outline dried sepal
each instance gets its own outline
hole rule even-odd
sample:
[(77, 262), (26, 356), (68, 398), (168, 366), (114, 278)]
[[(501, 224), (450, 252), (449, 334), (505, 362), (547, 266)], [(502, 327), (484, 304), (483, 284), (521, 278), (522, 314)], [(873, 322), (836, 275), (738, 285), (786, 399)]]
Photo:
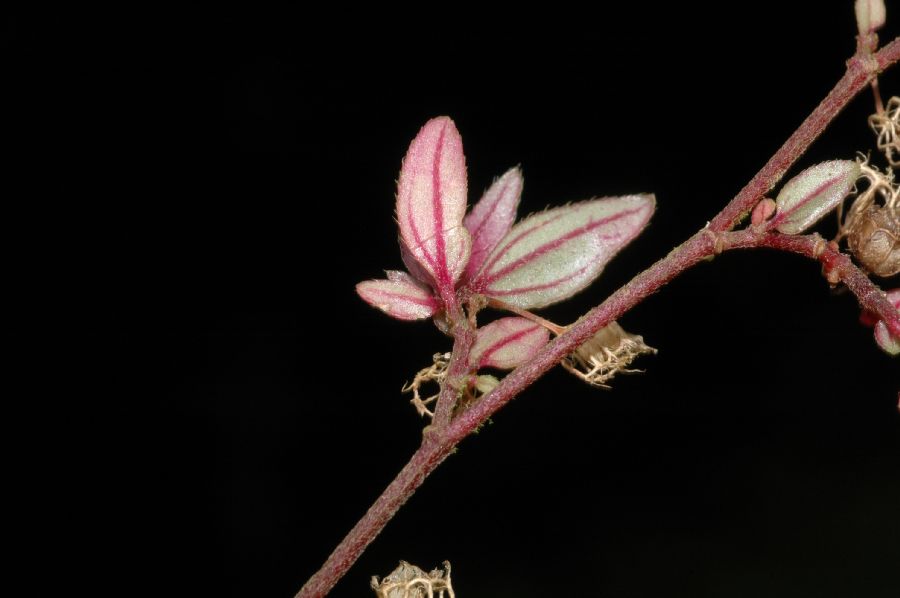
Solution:
[(402, 320), (414, 320), (426, 318), (435, 314), (439, 307), (437, 302), (429, 290), (405, 272), (395, 271), (388, 271), (388, 279), (364, 281), (356, 285), (356, 291), (366, 302), (393, 317)]
[(399, 566), (381, 581), (376, 575), (372, 577), (370, 584), (375, 593), (377, 598), (456, 598), (452, 587), (450, 562), (446, 561), (443, 562), (444, 569), (435, 569), (428, 573), (419, 568), (401, 560)]
[(512, 227), (516, 217), (524, 182), (522, 174), (518, 167), (514, 167), (505, 173), (490, 186), (464, 219), (464, 224), (472, 239), (471, 255), (466, 270), (466, 276), (470, 278), (478, 271), (485, 259)]
[(641, 336), (628, 333), (615, 321), (600, 330), (590, 339), (561, 362), (562, 367), (579, 378), (591, 385), (603, 388), (610, 388), (607, 383), (617, 374), (641, 373), (641, 370), (629, 369), (630, 364), (639, 356), (645, 354), (656, 354), (657, 350), (645, 344)]
[(451, 356), (451, 353), (437, 353), (433, 355), (433, 364), (420, 370), (415, 376), (413, 381), (403, 386), (400, 392), (413, 392), (413, 398), (409, 401), (416, 409), (417, 413), (421, 416), (433, 417), (433, 412), (428, 409), (428, 405), (434, 402), (440, 396), (438, 392), (423, 399), (421, 391), (423, 385), (433, 382), (440, 386), (446, 377), (447, 370)]
[(466, 207), (467, 177), (461, 138), (452, 120), (446, 117), (438, 117), (427, 122), (412, 142), (403, 163), (398, 183), (397, 218), (402, 238), (409, 253), (434, 280), (437, 289), (446, 301), (453, 293), (455, 282), (465, 269), (472, 244), (468, 232), (462, 224)]
[(602, 271), (606, 263), (644, 228), (655, 208), (654, 195), (641, 194), (621, 197), (591, 200), (548, 210), (528, 217), (514, 226), (490, 255), (471, 283), (472, 289), (486, 296), (496, 298), (519, 308), (529, 309), (546, 306), (570, 297), (590, 284)]
[(900, 272), (900, 222), (896, 210), (892, 210), (871, 206), (860, 214), (859, 221), (853, 233), (848, 236), (848, 245), (852, 253), (867, 270), (882, 278), (892, 276)]
[(877, 147), (885, 156), (891, 166), (900, 166), (900, 98), (894, 96), (889, 99), (883, 112), (870, 115), (868, 121), (870, 128), (875, 132)]
[(860, 167), (855, 161), (843, 160), (836, 160), (818, 164), (805, 170), (786, 183), (776, 198), (777, 212), (770, 222), (770, 226), (785, 234), (798, 234), (813, 225), (827, 213), (839, 205), (842, 200), (849, 194), (860, 173)]
[(474, 368), (491, 367), (502, 369), (512, 369), (525, 362), (540, 350), (549, 341), (549, 332), (540, 325), (522, 317), (506, 317), (497, 320), (477, 330), (475, 340), (470, 351), (469, 362)]

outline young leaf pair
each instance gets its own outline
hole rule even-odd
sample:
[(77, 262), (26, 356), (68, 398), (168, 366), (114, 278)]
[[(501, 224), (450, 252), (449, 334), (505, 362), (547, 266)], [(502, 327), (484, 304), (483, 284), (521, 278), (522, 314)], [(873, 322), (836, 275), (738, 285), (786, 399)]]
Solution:
[[(567, 298), (588, 286), (602, 271), (606, 263), (645, 227), (655, 208), (655, 199), (650, 193), (591, 200), (546, 210), (514, 224), (523, 186), (522, 172), (514, 167), (494, 182), (467, 215), (467, 176), (461, 138), (453, 121), (446, 116), (427, 121), (411, 144), (401, 167), (395, 211), (400, 233), (401, 256), (409, 272), (389, 271), (386, 279), (365, 281), (357, 285), (357, 291), (364, 300), (399, 320), (413, 320), (441, 315), (452, 323), (459, 316), (461, 303), (477, 296), (497, 299), (522, 310), (544, 307)], [(479, 329), (470, 359), (473, 367), (514, 368), (538, 351), (548, 341), (549, 334), (543, 327), (523, 317), (502, 318)]]

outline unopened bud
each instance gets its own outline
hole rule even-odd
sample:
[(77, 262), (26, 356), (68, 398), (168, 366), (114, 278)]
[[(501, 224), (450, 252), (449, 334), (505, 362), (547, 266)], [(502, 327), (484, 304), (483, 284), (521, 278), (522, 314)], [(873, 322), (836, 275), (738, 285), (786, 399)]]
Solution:
[(886, 18), (886, 12), (885, 5), (883, 0), (856, 0), (855, 7), (855, 11), (859, 34), (864, 35), (875, 32), (884, 25)]
[(776, 210), (776, 202), (769, 198), (763, 198), (753, 209), (751, 215), (751, 225), (759, 225), (771, 218)]

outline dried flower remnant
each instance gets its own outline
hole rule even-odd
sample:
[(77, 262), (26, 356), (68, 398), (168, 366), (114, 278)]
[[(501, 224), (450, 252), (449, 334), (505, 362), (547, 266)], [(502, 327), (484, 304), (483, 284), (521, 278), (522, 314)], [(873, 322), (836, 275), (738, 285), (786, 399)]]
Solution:
[(450, 353), (437, 353), (433, 355), (433, 364), (420, 370), (415, 376), (412, 382), (407, 384), (402, 387), (401, 392), (413, 392), (413, 398), (409, 401), (416, 409), (417, 413), (421, 416), (426, 416), (433, 417), (433, 412), (427, 407), (438, 398), (438, 392), (432, 395), (422, 399), (420, 391), (422, 386), (430, 382), (441, 384), (446, 377), (447, 369), (451, 355)]
[(885, 108), (870, 116), (868, 122), (871, 129), (875, 132), (877, 147), (885, 156), (892, 167), (900, 165), (900, 98), (894, 96), (889, 99)]
[(657, 350), (645, 344), (641, 336), (628, 333), (618, 323), (614, 321), (597, 332), (593, 337), (564, 359), (561, 365), (569, 372), (591, 385), (608, 389), (608, 382), (618, 373), (628, 374), (641, 372), (641, 370), (627, 369), (638, 356), (645, 354), (656, 354)]
[(883, 173), (863, 161), (860, 166), (861, 170), (861, 178), (867, 185), (863, 191), (857, 193), (849, 209), (844, 214), (842, 209), (838, 210), (839, 229), (835, 242), (846, 238), (848, 247), (856, 259), (866, 270), (880, 277), (888, 277), (900, 273), (900, 192), (893, 180), (893, 172), (889, 169), (887, 173)]
[(371, 587), (375, 592), (377, 598), (455, 598), (450, 575), (451, 571), (450, 562), (444, 561), (444, 570), (437, 568), (428, 573), (419, 568), (401, 560), (399, 566), (390, 574), (380, 581), (376, 575), (371, 580)]

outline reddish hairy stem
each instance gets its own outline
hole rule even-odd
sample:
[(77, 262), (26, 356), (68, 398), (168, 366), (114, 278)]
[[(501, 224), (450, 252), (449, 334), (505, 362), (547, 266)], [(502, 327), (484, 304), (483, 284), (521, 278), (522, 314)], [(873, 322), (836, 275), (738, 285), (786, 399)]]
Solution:
[(457, 307), (451, 318), (454, 322), (453, 327), (454, 345), (447, 371), (447, 376), (443, 383), (436, 403), (432, 425), (426, 428), (426, 433), (433, 433), (438, 430), (444, 430), (449, 426), (452, 415), (463, 387), (467, 382), (466, 378), (470, 371), (468, 360), (471, 348), (475, 338), (475, 332), (460, 308)]
[(870, 278), (851, 261), (849, 257), (828, 244), (817, 234), (800, 236), (771, 233), (758, 234), (748, 230), (725, 234), (724, 242), (727, 248), (731, 249), (764, 247), (795, 253), (821, 262), (826, 273), (830, 273), (843, 282), (857, 298), (862, 308), (878, 315), (893, 335), (900, 337), (900, 315), (881, 289), (872, 282)]
[(408, 500), (429, 474), (445, 459), (452, 449), (451, 445), (444, 443), (430, 442), (426, 439), (401, 471), (327, 559), (325, 565), (314, 575), (310, 578), (295, 598), (318, 598), (326, 595), (404, 503)]
[[(445, 384), (438, 402), (434, 424), (426, 429), (421, 446), (408, 463), (295, 598), (317, 598), (326, 595), (403, 504), (461, 440), (476, 430), (495, 412), (600, 329), (627, 311), (685, 270), (704, 258), (729, 248), (769, 247), (801, 254), (818, 260), (838, 275), (865, 308), (877, 313), (884, 319), (893, 334), (900, 334), (900, 319), (879, 289), (845, 256), (821, 243), (821, 239), (814, 236), (801, 237), (743, 231), (727, 233), (780, 179), (845, 106), (880, 72), (900, 59), (900, 41), (899, 37), (874, 54), (858, 53), (849, 61), (847, 71), (829, 94), (753, 178), (704, 229), (637, 276), (582, 318), (530, 360), (512, 372), (491, 392), (447, 425), (452, 406), (453, 384)], [(457, 354), (456, 348), (462, 343), (459, 331), (467, 328), (465, 319), (458, 319), (454, 329), (455, 343), (448, 379), (468, 359), (468, 347)]]
[(849, 60), (847, 71), (826, 97), (760, 170), (725, 208), (711, 221), (709, 228), (716, 232), (730, 230), (784, 175), (788, 170), (847, 104), (883, 70), (900, 59), (900, 37), (888, 44), (876, 54), (858, 54)]

